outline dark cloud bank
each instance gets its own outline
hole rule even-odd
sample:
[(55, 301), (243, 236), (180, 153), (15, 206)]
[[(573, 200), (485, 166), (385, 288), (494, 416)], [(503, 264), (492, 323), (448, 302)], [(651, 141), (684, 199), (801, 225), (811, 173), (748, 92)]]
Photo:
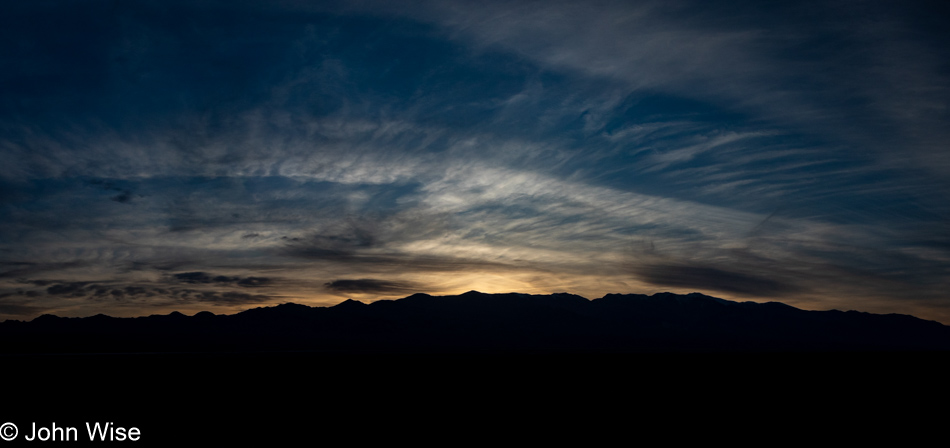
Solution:
[(380, 280), (376, 279), (341, 279), (329, 282), (324, 285), (328, 290), (344, 293), (389, 293), (404, 294), (420, 290), (419, 286), (411, 283)]

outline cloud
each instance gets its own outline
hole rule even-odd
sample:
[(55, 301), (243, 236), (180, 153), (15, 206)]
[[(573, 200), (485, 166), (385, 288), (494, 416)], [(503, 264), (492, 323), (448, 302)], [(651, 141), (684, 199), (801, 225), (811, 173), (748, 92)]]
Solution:
[(692, 288), (705, 290), (722, 291), (752, 297), (766, 298), (783, 296), (802, 291), (798, 286), (755, 275), (725, 270), (713, 267), (703, 266), (673, 265), (646, 265), (638, 267), (635, 274), (647, 282), (655, 285)]
[(205, 292), (197, 293), (191, 297), (197, 301), (209, 303), (216, 305), (239, 305), (265, 303), (273, 300), (272, 296), (257, 294), (250, 294), (231, 291), (221, 292), (209, 292)]
[(252, 288), (270, 286), (274, 283), (273, 279), (265, 277), (245, 277), (218, 275), (209, 274), (204, 272), (186, 272), (171, 275), (172, 279), (177, 282), (192, 284), (205, 284), (228, 285)]
[(173, 274), (172, 277), (176, 280), (185, 283), (213, 283), (212, 277), (208, 275), (203, 272), (188, 272), (186, 273)]
[(0, 315), (9, 316), (20, 316), (30, 318), (47, 313), (51, 309), (44, 307), (27, 304), (11, 303), (0, 303)]
[(113, 182), (102, 179), (92, 179), (87, 182), (91, 185), (96, 186), (108, 191), (116, 191), (120, 194), (111, 197), (110, 199), (116, 202), (123, 203), (129, 203), (133, 198), (133, 194), (130, 190), (116, 186)]
[(47, 288), (47, 293), (51, 295), (63, 295), (80, 296), (85, 295), (84, 289), (90, 282), (71, 282), (73, 283), (56, 284)]
[(391, 281), (375, 279), (338, 279), (324, 284), (324, 286), (331, 291), (343, 293), (358, 293), (381, 294), (395, 295), (402, 294), (409, 294), (420, 291), (420, 286), (410, 282)]
[[(1, 20), (10, 47), (0, 116), (0, 242), (0, 294), (23, 288), (45, 300), (136, 303), (249, 303), (286, 296), (316, 299), (349, 287), (362, 291), (425, 285), (435, 288), (584, 285), (592, 295), (617, 285), (703, 289), (751, 297), (888, 296), (897, 303), (910, 296), (932, 300), (945, 290), (947, 197), (945, 134), (946, 89), (941, 28), (904, 5), (865, 5), (867, 17), (840, 5), (757, 4), (730, 11), (698, 2), (599, 2), (596, 7), (570, 2), (296, 2), (203, 6), (173, 2), (167, 8), (191, 19), (187, 27), (150, 7), (85, 10), (66, 3), (54, 30), (23, 27), (47, 9), (21, 5)], [(636, 240), (653, 241), (657, 253), (629, 256), (626, 249)], [(241, 288), (262, 288), (268, 295), (245, 294)], [(214, 19), (226, 7), (234, 22)], [(60, 30), (85, 30), (82, 40)]]

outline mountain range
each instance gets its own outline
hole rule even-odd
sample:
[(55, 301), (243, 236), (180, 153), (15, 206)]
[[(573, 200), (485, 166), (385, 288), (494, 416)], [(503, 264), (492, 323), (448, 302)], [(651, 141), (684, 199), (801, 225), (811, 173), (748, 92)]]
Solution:
[(413, 295), (397, 300), (380, 300), (367, 304), (350, 299), (331, 307), (313, 307), (292, 303), (250, 309), (230, 316), (201, 311), (192, 317), (179, 313), (120, 319), (103, 315), (70, 319), (46, 314), (28, 322), (8, 320), (0, 324), (1, 354), (72, 353), (318, 352), (337, 353), (585, 353), (724, 352), (823, 352), (912, 351), (925, 352), (950, 350), (950, 327), (907, 315), (891, 314), (885, 315), (851, 311), (807, 311), (777, 302), (736, 302), (699, 294), (611, 294), (593, 300), (567, 293), (533, 295), (516, 293), (489, 294), (474, 291), (452, 296)]

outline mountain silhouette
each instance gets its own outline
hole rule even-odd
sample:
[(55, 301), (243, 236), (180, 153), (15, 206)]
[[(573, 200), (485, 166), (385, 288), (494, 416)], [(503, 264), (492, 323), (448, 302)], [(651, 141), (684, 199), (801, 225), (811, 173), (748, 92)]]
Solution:
[(101, 315), (82, 318), (64, 318), (46, 314), (28, 322), (10, 321), (0, 323), (1, 353), (163, 353), (224, 352), (433, 353), (619, 353), (642, 352), (741, 352), (950, 351), (950, 327), (906, 315), (883, 315), (852, 311), (806, 311), (781, 303), (736, 302), (699, 294), (611, 294), (593, 300), (567, 293), (545, 295), (469, 293), (452, 296), (413, 295), (397, 300), (382, 300), (367, 304), (351, 299), (330, 307), (313, 307), (291, 303), (251, 309), (232, 315), (218, 315), (205, 311), (190, 317), (179, 313), (133, 318), (117, 318)]

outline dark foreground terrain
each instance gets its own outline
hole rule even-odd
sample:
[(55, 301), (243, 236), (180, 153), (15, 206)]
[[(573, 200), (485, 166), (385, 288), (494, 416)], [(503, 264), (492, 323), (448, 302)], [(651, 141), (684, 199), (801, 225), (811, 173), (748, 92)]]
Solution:
[(950, 327), (905, 315), (879, 315), (850, 311), (806, 311), (779, 303), (733, 302), (696, 293), (685, 295), (662, 293), (651, 296), (612, 294), (593, 300), (570, 294), (535, 295), (517, 294), (486, 294), (472, 291), (461, 295), (436, 297), (423, 294), (368, 304), (349, 300), (332, 307), (310, 307), (292, 303), (248, 310), (234, 315), (215, 315), (207, 311), (189, 317), (179, 313), (135, 318), (116, 318), (100, 315), (84, 318), (62, 318), (46, 314), (29, 322), (7, 321), (0, 325), (3, 353), (221, 353), (244, 352), (407, 353), (578, 353), (932, 351), (950, 350)]
[[(735, 303), (698, 294), (610, 295), (594, 301), (567, 294), (540, 296), (472, 293), (446, 297), (420, 295), (368, 304), (350, 301), (324, 309), (288, 304), (229, 315), (169, 315), (124, 319), (101, 316), (68, 319), (46, 316), (30, 321), (1, 323), (3, 382), (0, 422), (16, 423), (22, 436), (34, 425), (79, 428), (80, 440), (65, 446), (83, 445), (86, 422), (110, 422), (116, 426), (140, 428), (141, 438), (134, 442), (97, 442), (133, 446), (230, 446), (252, 444), (262, 446), (410, 444), (428, 446), (483, 444), (598, 446), (662, 442), (708, 443), (714, 440), (760, 445), (781, 440), (789, 443), (836, 442), (922, 443), (944, 428), (940, 404), (946, 400), (947, 326), (907, 316), (805, 311), (780, 304)], [(22, 439), (8, 444), (32, 446)]]

